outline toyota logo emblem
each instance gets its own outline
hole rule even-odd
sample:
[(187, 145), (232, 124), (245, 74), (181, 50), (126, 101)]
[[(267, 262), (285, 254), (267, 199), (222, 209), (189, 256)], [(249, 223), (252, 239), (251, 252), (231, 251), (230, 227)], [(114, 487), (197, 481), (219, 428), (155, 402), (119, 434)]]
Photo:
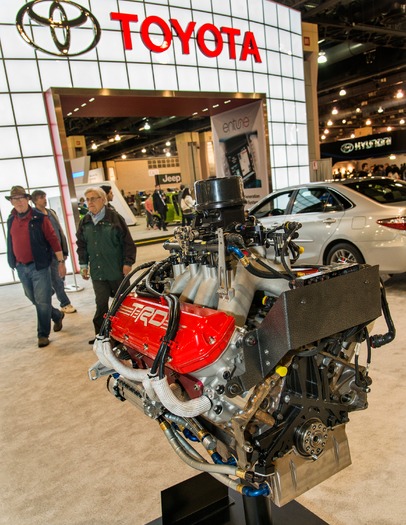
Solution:
[[(62, 56), (69, 57), (81, 55), (93, 49), (99, 42), (101, 35), (101, 28), (96, 18), (84, 7), (70, 0), (33, 0), (22, 7), (17, 15), (16, 26), (22, 38), (35, 49), (54, 56)], [(83, 46), (90, 42), (84, 49), (79, 49), (79, 43), (72, 42), (71, 34), (73, 28), (77, 28), (77, 33), (82, 30), (81, 38), (76, 40)], [(46, 33), (43, 28), (47, 28)]]
[(346, 143), (342, 145), (340, 149), (342, 153), (343, 153), (347, 154), (352, 152), (354, 149), (354, 145), (351, 143)]

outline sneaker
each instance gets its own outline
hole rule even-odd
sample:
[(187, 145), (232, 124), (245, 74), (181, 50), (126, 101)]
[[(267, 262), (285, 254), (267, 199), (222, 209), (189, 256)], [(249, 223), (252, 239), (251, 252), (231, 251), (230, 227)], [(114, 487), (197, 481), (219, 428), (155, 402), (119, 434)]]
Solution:
[(39, 337), (38, 340), (38, 347), (40, 347), (40, 348), (48, 346), (50, 343), (50, 341), (48, 337)]
[(55, 322), (53, 328), (54, 332), (60, 332), (63, 326), (62, 322), (65, 315), (65, 314), (62, 310), (61, 312), (61, 317), (59, 321)]
[(65, 313), (73, 313), (77, 312), (76, 308), (71, 304), (66, 305), (68, 306), (61, 307), (61, 311)]

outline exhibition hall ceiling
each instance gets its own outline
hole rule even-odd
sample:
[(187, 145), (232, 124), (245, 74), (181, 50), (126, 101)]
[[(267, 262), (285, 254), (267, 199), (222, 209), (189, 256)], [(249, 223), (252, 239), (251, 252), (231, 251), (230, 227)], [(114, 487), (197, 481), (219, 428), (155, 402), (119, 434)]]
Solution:
[[(318, 25), (320, 54), (328, 60), (318, 66), (318, 101), (320, 142), (349, 138), (356, 129), (370, 127), (373, 134), (391, 130), (406, 129), (406, 3), (384, 0), (377, 1), (365, 0), (282, 0), (277, 2), (300, 11), (303, 21)], [(113, 97), (106, 94), (90, 102), (81, 94), (61, 98), (67, 135), (85, 135), (89, 153), (94, 161), (116, 160), (125, 155), (129, 158), (164, 155), (165, 145), (168, 140), (173, 148), (175, 135), (182, 132), (204, 131), (210, 129), (210, 115), (248, 103), (253, 99), (229, 98), (210, 96), (200, 98), (193, 95), (180, 97), (165, 93), (160, 96)]]

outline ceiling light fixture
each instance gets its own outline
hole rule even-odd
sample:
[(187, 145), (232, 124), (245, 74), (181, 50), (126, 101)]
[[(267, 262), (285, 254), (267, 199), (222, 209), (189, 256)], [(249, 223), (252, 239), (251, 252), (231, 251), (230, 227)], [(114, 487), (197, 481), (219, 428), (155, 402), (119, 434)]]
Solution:
[(358, 106), (356, 109), (356, 113), (360, 113), (361, 111), (361, 110)]
[(400, 119), (399, 123), (400, 125), (404, 125), (405, 124), (405, 120), (403, 118), (401, 119)]
[(345, 124), (346, 124), (347, 120), (346, 119), (342, 119), (342, 123)]
[(327, 122), (327, 126), (332, 126), (333, 125), (333, 121), (332, 120), (328, 120)]
[(149, 130), (151, 127), (148, 121), (147, 121), (144, 126), (144, 128), (145, 130)]
[(127, 155), (123, 154), (122, 153), (121, 157), (124, 161), (127, 157)]
[(116, 134), (114, 138), (115, 141), (119, 141), (121, 140), (121, 136), (118, 134)]
[(391, 130), (392, 132), (392, 127), (390, 126), (389, 125), (386, 129), (386, 131), (390, 132)]
[(171, 153), (172, 152), (168, 151), (165, 153), (166, 157), (171, 157)]
[(325, 63), (327, 62), (327, 58), (325, 53), (324, 51), (320, 51), (318, 54), (318, 63), (321, 64)]
[(93, 151), (94, 150), (97, 150), (98, 147), (96, 143), (92, 143), (91, 147)]
[(382, 106), (380, 106), (377, 111), (379, 113), (383, 113), (384, 110)]
[(399, 89), (396, 94), (395, 96), (398, 100), (399, 99), (403, 98), (404, 94), (402, 90), (400, 89)]
[(169, 140), (164, 144), (169, 147), (171, 144), (171, 143)]
[(332, 111), (333, 116), (334, 115), (338, 114), (338, 110), (335, 106)]
[(345, 89), (343, 87), (339, 92), (339, 96), (345, 96), (347, 93)]
[(354, 137), (355, 139), (355, 135), (353, 132), (350, 137), (353, 139)]
[(367, 119), (365, 123), (367, 126), (370, 126), (372, 123), (373, 122), (369, 119)]
[(141, 152), (144, 154), (145, 154), (147, 150), (145, 149), (147, 148), (142, 148)]
[(321, 140), (325, 140), (326, 136), (324, 135), (322, 135), (321, 138)]

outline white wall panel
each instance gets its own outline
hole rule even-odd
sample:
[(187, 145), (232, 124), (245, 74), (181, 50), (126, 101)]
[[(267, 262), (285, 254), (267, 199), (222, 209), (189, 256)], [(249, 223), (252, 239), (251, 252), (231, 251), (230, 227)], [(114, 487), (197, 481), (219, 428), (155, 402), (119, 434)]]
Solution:
[[(11, 158), (20, 157), (21, 153), (16, 129), (15, 127), (0, 127), (0, 159), (7, 159)], [(9, 183), (12, 179), (10, 176)]]
[(40, 124), (47, 124), (47, 118), (45, 108), (43, 102), (43, 96), (40, 92), (39, 94), (16, 94), (12, 95), (12, 100), (17, 125)]
[(53, 154), (51, 142), (49, 133), (49, 129), (47, 125), (41, 126), (19, 126), (18, 130), (21, 146), (21, 150), (24, 157), (48, 156)]

